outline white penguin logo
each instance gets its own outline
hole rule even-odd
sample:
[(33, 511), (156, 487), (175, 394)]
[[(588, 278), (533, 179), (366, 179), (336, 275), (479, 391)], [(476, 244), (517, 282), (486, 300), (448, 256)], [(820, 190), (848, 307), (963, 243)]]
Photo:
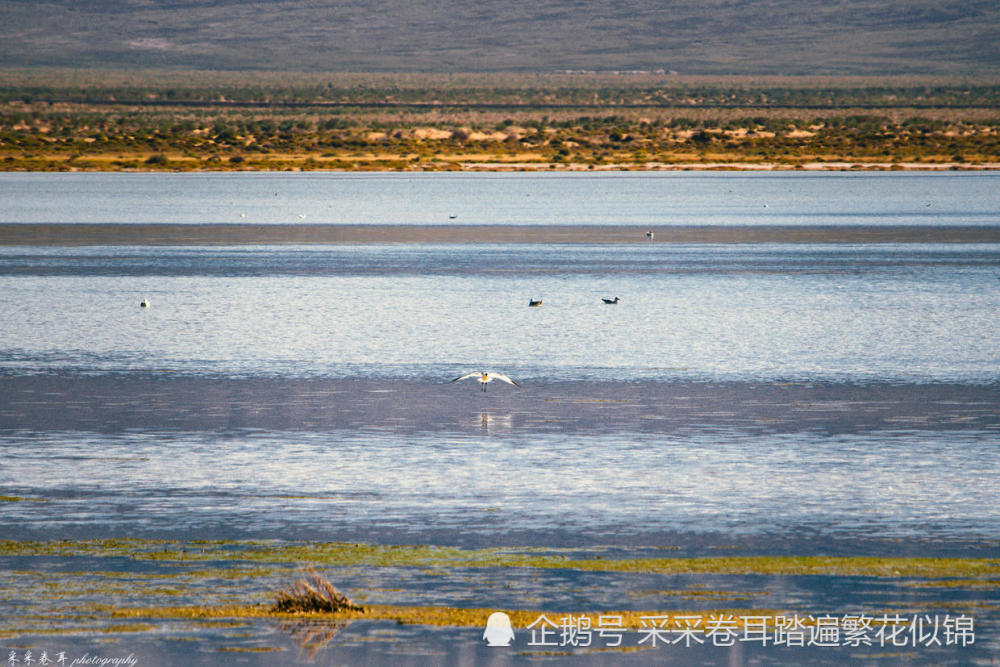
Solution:
[(502, 612), (495, 612), (489, 616), (484, 633), (483, 638), (488, 642), (488, 646), (509, 646), (514, 637), (510, 619), (508, 615)]

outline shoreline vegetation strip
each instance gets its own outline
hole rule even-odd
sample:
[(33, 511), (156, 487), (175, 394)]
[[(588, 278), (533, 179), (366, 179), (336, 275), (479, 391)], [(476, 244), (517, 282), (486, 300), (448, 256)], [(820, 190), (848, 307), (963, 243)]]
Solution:
[[(138, 608), (95, 607), (94, 612), (105, 613), (112, 619), (181, 619), (196, 620), (242, 618), (261, 618), (294, 621), (351, 621), (356, 620), (379, 621), (386, 620), (409, 625), (426, 625), (446, 627), (484, 627), (491, 614), (501, 610), (507, 614), (514, 628), (526, 628), (544, 615), (551, 619), (566, 615), (565, 612), (537, 610), (484, 608), (463, 608), (443, 606), (385, 605), (366, 605), (362, 611), (312, 612), (287, 613), (274, 611), (265, 605), (233, 605), (213, 607), (193, 606)], [(706, 620), (710, 617), (732, 616), (738, 627), (742, 627), (746, 618), (780, 616), (781, 610), (753, 608), (743, 609), (648, 611), (627, 610), (585, 611), (573, 616), (590, 618), (593, 627), (598, 627), (598, 617), (612, 615), (621, 618), (621, 629), (636, 630), (644, 627), (642, 617), (681, 616)]]
[[(812, 576), (846, 577), (854, 580), (891, 579), (902, 587), (951, 587), (974, 590), (1000, 587), (1000, 558), (831, 557), (815, 556), (623, 557), (620, 548), (559, 549), (538, 547), (472, 549), (423, 545), (378, 545), (357, 543), (233, 540), (90, 539), (37, 541), (0, 540), (0, 558), (8, 559), (8, 587), (13, 598), (42, 593), (51, 600), (0, 628), (0, 638), (28, 635), (149, 632), (153, 622), (174, 620), (210, 623), (268, 618), (282, 623), (341, 624), (359, 620), (442, 627), (483, 627), (496, 608), (409, 604), (368, 604), (363, 590), (360, 605), (333, 611), (280, 611), (268, 593), (282, 579), (295, 576), (296, 569), (350, 575), (358, 569), (401, 568), (466, 577), (469, 570), (569, 570), (622, 574)], [(621, 626), (631, 631), (645, 626), (643, 617), (700, 618), (702, 623), (728, 615), (741, 627), (748, 619), (775, 618), (788, 612), (776, 598), (766, 608), (741, 606), (741, 602), (754, 597), (764, 600), (769, 592), (697, 589), (635, 591), (635, 596), (672, 598), (671, 610), (582, 609), (573, 612), (597, 623), (600, 616), (622, 617)], [(542, 608), (505, 609), (515, 628), (527, 628), (544, 614), (553, 621), (566, 613)], [(61, 571), (25, 570), (36, 559), (62, 562)], [(89, 563), (103, 558), (99, 572), (70, 569), (77, 558)], [(683, 609), (684, 599), (716, 602), (718, 608)], [(198, 590), (203, 581), (230, 581), (212, 595)], [(961, 609), (979, 604), (971, 601)], [(144, 571), (154, 565), (157, 572)]]
[(289, 74), (122, 72), (35, 69), (0, 72), (0, 171), (355, 171), (745, 169), (1000, 169), (1000, 86), (991, 80), (905, 77), (675, 77), (652, 74), (504, 75)]
[(560, 550), (527, 547), (521, 548), (468, 549), (420, 545), (379, 545), (344, 543), (279, 543), (264, 541), (189, 541), (130, 539), (102, 540), (0, 541), (0, 556), (33, 557), (41, 556), (122, 558), (167, 563), (226, 562), (243, 565), (250, 563), (306, 563), (328, 567), (359, 566), (388, 567), (411, 566), (445, 568), (523, 568), (560, 569), (628, 573), (701, 574), (834, 575), (839, 576), (951, 578), (995, 578), (1000, 572), (1000, 558), (940, 558), (841, 556), (800, 556), (646, 557), (627, 558), (594, 556), (595, 550)]

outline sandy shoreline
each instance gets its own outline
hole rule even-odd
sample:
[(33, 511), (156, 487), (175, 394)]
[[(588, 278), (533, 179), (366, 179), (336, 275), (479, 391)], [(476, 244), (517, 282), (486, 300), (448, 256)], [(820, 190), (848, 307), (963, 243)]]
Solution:
[(355, 225), (333, 224), (81, 224), (0, 223), (0, 246), (169, 245), (363, 244), (368, 243), (575, 243), (588, 244), (648, 243), (647, 232), (654, 231), (654, 243), (1000, 243), (1000, 227), (986, 226), (717, 226), (663, 225), (647, 227), (600, 225)]
[(699, 161), (614, 163), (574, 162), (552, 162), (545, 159), (483, 159), (463, 154), (450, 155), (414, 164), (408, 154), (384, 154), (365, 156), (318, 157), (307, 153), (297, 153), (257, 160), (249, 168), (245, 160), (225, 165), (216, 164), (207, 169), (201, 159), (180, 153), (170, 154), (163, 168), (139, 167), (148, 160), (155, 159), (156, 153), (138, 153), (129, 162), (118, 155), (91, 155), (82, 160), (69, 152), (40, 157), (18, 158), (0, 165), (0, 172), (133, 173), (263, 173), (281, 171), (325, 173), (363, 173), (504, 172), (544, 173), (585, 172), (706, 172), (719, 171), (742, 172), (857, 172), (886, 171), (925, 172), (966, 171), (989, 172), (1000, 170), (1000, 162), (875, 162), (864, 160), (760, 162)]

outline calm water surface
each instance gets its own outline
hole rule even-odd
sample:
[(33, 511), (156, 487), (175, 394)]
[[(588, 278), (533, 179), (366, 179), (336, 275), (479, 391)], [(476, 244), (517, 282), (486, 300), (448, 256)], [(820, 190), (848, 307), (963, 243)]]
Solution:
[(774, 173), (694, 172), (686, 173), (518, 174), (324, 174), (320, 173), (96, 174), (84, 173), (50, 174), (0, 173), (0, 222), (73, 223), (251, 223), (625, 225), (705, 224), (710, 225), (1000, 225), (1000, 174), (993, 172), (945, 173)]

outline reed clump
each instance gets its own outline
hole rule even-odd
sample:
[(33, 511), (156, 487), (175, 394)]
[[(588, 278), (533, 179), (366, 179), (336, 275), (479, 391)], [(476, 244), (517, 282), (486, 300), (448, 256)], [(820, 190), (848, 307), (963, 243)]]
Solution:
[(323, 613), (349, 611), (364, 612), (364, 608), (356, 604), (331, 584), (327, 578), (318, 572), (311, 565), (300, 569), (301, 576), (288, 587), (278, 591), (277, 598), (272, 610), (276, 612), (289, 613)]

